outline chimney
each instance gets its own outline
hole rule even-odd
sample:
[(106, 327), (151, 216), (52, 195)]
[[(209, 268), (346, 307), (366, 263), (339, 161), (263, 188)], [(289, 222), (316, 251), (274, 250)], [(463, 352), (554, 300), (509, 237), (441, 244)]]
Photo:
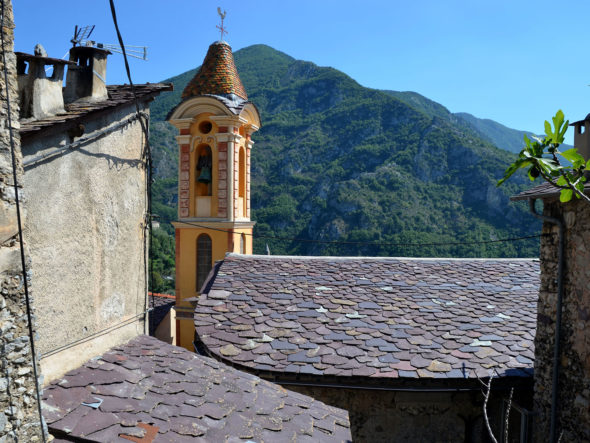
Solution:
[(106, 72), (107, 56), (112, 53), (107, 50), (101, 49), (91, 46), (75, 46), (70, 49), (70, 61), (74, 63), (74, 66), (69, 66), (66, 79), (66, 85), (64, 89), (64, 99), (65, 103), (70, 103), (80, 99), (95, 101), (106, 99), (108, 96), (106, 86)]
[(575, 131), (574, 134), (574, 147), (577, 148), (578, 153), (583, 156), (586, 161), (590, 159), (590, 114), (588, 114), (585, 119), (573, 123), (569, 126), (574, 126)]
[[(19, 52), (15, 53), (17, 57), (17, 75), (21, 118), (28, 118), (41, 119), (64, 112), (64, 102), (62, 92), (62, 88), (64, 72), (64, 66), (71, 63), (60, 59), (49, 58), (41, 45), (36, 45), (34, 55)], [(50, 77), (46, 75), (46, 66), (54, 68)]]

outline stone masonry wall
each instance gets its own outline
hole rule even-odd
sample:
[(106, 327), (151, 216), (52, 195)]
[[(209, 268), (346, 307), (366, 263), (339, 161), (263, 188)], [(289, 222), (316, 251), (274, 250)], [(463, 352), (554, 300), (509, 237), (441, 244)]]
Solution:
[[(563, 220), (566, 228), (565, 249), (564, 290), (560, 365), (557, 428), (557, 437), (563, 432), (562, 441), (590, 441), (590, 204), (575, 199), (571, 203), (545, 202), (544, 214)], [(538, 321), (535, 342), (535, 402), (537, 441), (545, 441), (549, 433), (550, 421), (553, 357), (557, 294), (558, 228), (554, 224), (544, 223), (543, 233), (553, 235), (541, 237), (541, 284), (538, 308)]]
[[(374, 390), (284, 385), (287, 389), (299, 392), (336, 407), (346, 409), (349, 413), (352, 435), (354, 443), (371, 442), (461, 442), (465, 441), (480, 442), (489, 441), (482, 413), (483, 395), (479, 390), (468, 392), (401, 392)], [(496, 436), (500, 435), (501, 400), (505, 395), (493, 391), (488, 406), (488, 415)]]
[(6, 87), (4, 76), (4, 62), (8, 70), (8, 88), (10, 96), (12, 125), (18, 165), (17, 183), (22, 184), (22, 159), (18, 135), (19, 115), (16, 69), (16, 58), (13, 52), (13, 18), (11, 1), (7, 0), (5, 6), (4, 26), (2, 30), (5, 39), (6, 61), (0, 55), (0, 247), (0, 434), (0, 442), (5, 443), (17, 441), (29, 442), (40, 441), (40, 426), (36, 400), (35, 383), (33, 373), (31, 349), (29, 338), (24, 289), (23, 288), (14, 188), (13, 183), (7, 112)]

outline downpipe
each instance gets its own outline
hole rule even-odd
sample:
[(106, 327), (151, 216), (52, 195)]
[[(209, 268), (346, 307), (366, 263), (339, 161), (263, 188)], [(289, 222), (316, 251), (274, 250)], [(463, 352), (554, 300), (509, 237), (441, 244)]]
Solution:
[(560, 343), (561, 331), (562, 310), (563, 288), (564, 252), (564, 239), (565, 229), (562, 221), (558, 219), (540, 214), (536, 212), (535, 207), (536, 199), (529, 199), (529, 204), (530, 212), (537, 218), (549, 223), (557, 225), (559, 229), (558, 246), (558, 264), (557, 287), (557, 296), (556, 317), (553, 361), (552, 384), (551, 411), (550, 420), (550, 443), (557, 443), (556, 429), (557, 409), (557, 401), (559, 370)]

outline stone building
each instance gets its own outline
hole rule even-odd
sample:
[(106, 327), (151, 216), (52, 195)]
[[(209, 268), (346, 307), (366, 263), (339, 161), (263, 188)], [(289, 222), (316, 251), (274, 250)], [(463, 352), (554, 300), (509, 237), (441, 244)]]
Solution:
[[(559, 202), (559, 191), (546, 183), (512, 198), (518, 200), (528, 199), (535, 212), (535, 200), (543, 201), (542, 215), (544, 219), (541, 243), (541, 283), (538, 306), (537, 329), (535, 340), (535, 371), (534, 398), (536, 441), (590, 441), (590, 204), (586, 201), (575, 199), (567, 203)], [(588, 131), (580, 132), (580, 126), (590, 126), (589, 118), (576, 124), (575, 146), (588, 160)], [(562, 270), (560, 272), (560, 235), (563, 242)], [(586, 194), (590, 195), (590, 186), (586, 185)], [(555, 345), (557, 335), (559, 336), (557, 350)]]
[[(16, 163), (16, 177), (20, 195), (22, 188), (23, 176), (19, 132), (19, 106), (16, 70), (16, 58), (13, 52), (13, 32), (14, 26), (11, 2), (8, 0), (3, 3), (4, 7), (1, 30), (6, 54), (1, 54), (0, 65), (0, 113), (1, 117), (0, 134), (0, 283), (1, 287), (0, 300), (0, 442), (25, 441), (41, 441), (40, 420), (37, 401), (30, 340), (20, 252), (11, 152), (10, 133), (11, 129), (14, 144)], [(10, 100), (10, 114), (11, 126), (9, 126), (7, 101)], [(30, 265), (30, 257), (27, 249), (25, 255), (28, 267)], [(4, 69), (7, 71), (8, 84), (5, 83)], [(20, 211), (23, 218), (26, 212)]]
[(527, 441), (532, 431), (532, 384), (539, 264), (536, 259), (443, 259), (249, 256), (231, 253), (216, 265), (203, 289), (195, 311), (195, 325), (199, 352), (335, 406), (349, 411), (354, 441), (487, 441), (487, 431), (484, 423), (481, 379), (495, 375), (488, 413), (495, 435), (503, 435), (503, 413), (510, 388), (515, 388), (512, 406), (510, 441)]
[[(64, 61), (37, 55), (17, 53), (19, 94), (33, 113), (21, 113), (20, 133), (24, 168), (23, 182), (28, 214), (25, 226), (25, 235), (31, 250), (32, 272), (32, 289), (37, 294), (36, 303), (37, 324), (39, 331), (38, 348), (42, 355), (40, 365), (46, 380), (52, 380), (97, 354), (147, 331), (147, 246), (146, 143), (139, 120), (149, 121), (149, 102), (162, 91), (171, 89), (170, 85), (152, 84), (135, 86), (141, 114), (136, 112), (134, 95), (128, 85), (105, 86), (108, 51), (92, 47), (72, 47), (62, 101), (55, 98), (55, 83), (62, 85)], [(52, 79), (46, 79), (46, 67), (53, 68)]]
[(260, 117), (254, 104), (249, 101), (236, 69), (230, 47), (225, 41), (218, 41), (210, 46), (202, 66), (186, 87), (182, 95), (183, 100), (168, 114), (168, 119), (179, 131), (177, 138), (179, 146), (178, 221), (174, 223), (176, 242), (176, 288), (177, 304), (175, 309), (177, 344), (193, 351), (194, 329), (192, 321), (195, 300), (215, 260), (221, 260), (227, 252), (252, 253), (252, 229), (254, 224), (250, 219), (250, 154), (253, 144), (250, 136), (260, 128)]

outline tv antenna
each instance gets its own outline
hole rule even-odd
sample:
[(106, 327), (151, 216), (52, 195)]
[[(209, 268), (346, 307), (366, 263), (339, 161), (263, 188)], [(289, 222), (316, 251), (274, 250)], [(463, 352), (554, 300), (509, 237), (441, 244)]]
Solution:
[(216, 28), (220, 30), (220, 40), (223, 41), (223, 35), (224, 33), (227, 34), (227, 32), (224, 26), (224, 20), (226, 16), (226, 11), (224, 10), (222, 14), (221, 9), (220, 7), (217, 7), (217, 11), (219, 15), (221, 18), (221, 26), (217, 25)]
[[(122, 54), (123, 52), (121, 45), (99, 43), (93, 40), (88, 40), (96, 25), (90, 25), (79, 28), (76, 24), (73, 38), (70, 40), (74, 47), (78, 45), (82, 46), (93, 47), (100, 49), (109, 50), (109, 51)], [(142, 46), (124, 45), (125, 51), (127, 56), (143, 60), (148, 60), (147, 55), (147, 46)]]

